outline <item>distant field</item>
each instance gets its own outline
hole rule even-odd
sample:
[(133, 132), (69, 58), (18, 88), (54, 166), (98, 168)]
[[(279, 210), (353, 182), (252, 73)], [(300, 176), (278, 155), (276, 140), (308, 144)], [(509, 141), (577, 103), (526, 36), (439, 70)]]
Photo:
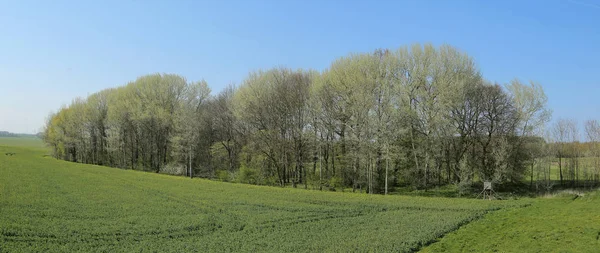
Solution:
[[(579, 162), (580, 175), (583, 179), (583, 171), (586, 169), (591, 172), (593, 170), (594, 158), (590, 157), (582, 157), (578, 158)], [(554, 161), (553, 161), (550, 169), (551, 173), (550, 174), (551, 180), (560, 180), (560, 171), (559, 166), (558, 159), (554, 159)], [(563, 168), (563, 175), (566, 179), (567, 163), (567, 159), (563, 159), (562, 161), (563, 165), (562, 170)]]
[[(299, 251), (303, 252), (326, 251), (342, 252), (351, 251), (412, 251), (477, 218), (489, 211), (509, 206), (521, 205), (526, 201), (494, 202), (478, 200), (388, 196), (325, 192), (234, 184), (132, 171), (66, 162), (43, 156), (46, 151), (24, 143), (18, 145), (12, 140), (0, 140), (0, 252), (25, 251), (123, 251), (127, 252), (144, 250), (181, 252), (188, 251), (235, 251), (280, 252)], [(16, 152), (16, 156), (5, 156), (4, 152)], [(7, 142), (16, 146), (6, 146)]]
[(36, 137), (0, 137), (0, 146), (17, 147), (25, 147), (41, 149), (45, 146), (42, 140)]

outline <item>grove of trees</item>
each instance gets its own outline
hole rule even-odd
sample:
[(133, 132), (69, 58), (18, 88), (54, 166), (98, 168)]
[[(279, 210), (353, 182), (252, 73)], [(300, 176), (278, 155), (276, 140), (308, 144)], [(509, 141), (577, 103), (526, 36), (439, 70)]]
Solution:
[[(600, 122), (596, 120), (589, 120), (584, 123), (584, 132), (582, 137), (580, 134), (580, 129), (576, 121), (572, 119), (558, 119), (550, 127), (546, 136), (547, 143), (544, 143), (535, 150), (539, 159), (532, 161), (531, 179), (532, 185), (535, 177), (538, 187), (551, 187), (555, 184), (559, 184), (567, 187), (592, 187), (597, 186), (600, 181)], [(557, 182), (552, 182), (551, 178), (555, 178)], [(556, 168), (553, 172), (552, 167)], [(536, 168), (533, 164), (537, 164)], [(581, 142), (583, 137), (584, 142)]]
[[(544, 131), (551, 114), (546, 105), (547, 99), (542, 86), (536, 83), (525, 84), (518, 80), (502, 85), (486, 80), (470, 56), (450, 46), (437, 47), (427, 44), (349, 55), (336, 60), (324, 71), (278, 68), (251, 72), (239, 86), (230, 85), (214, 96), (205, 81), (191, 82), (180, 76), (169, 74), (154, 74), (141, 77), (127, 85), (98, 92), (84, 99), (79, 98), (49, 117), (44, 133), (44, 140), (52, 148), (55, 157), (70, 161), (173, 174), (195, 176), (266, 185), (288, 185), (317, 188), (330, 187), (345, 187), (370, 193), (385, 193), (397, 186), (411, 186), (418, 190), (451, 184), (468, 187), (475, 181), (492, 181), (498, 183), (519, 183), (528, 179), (545, 182), (544, 173), (549, 173), (550, 153), (563, 160), (579, 156), (568, 144), (575, 140), (568, 122), (561, 123), (551, 131)], [(597, 179), (600, 163), (600, 124), (596, 121), (586, 122), (586, 135), (593, 147), (594, 169), (583, 171), (563, 169), (561, 175), (566, 181), (577, 177), (572, 171)], [(554, 136), (549, 143), (544, 140), (545, 136)]]

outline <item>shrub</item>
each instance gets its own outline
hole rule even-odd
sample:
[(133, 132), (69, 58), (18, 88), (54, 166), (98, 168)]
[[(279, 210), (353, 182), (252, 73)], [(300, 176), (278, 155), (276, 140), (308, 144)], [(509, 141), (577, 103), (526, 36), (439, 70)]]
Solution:
[(176, 164), (168, 164), (164, 166), (159, 170), (160, 172), (161, 173), (173, 175), (185, 175), (186, 171), (186, 168), (183, 166)]
[(464, 181), (460, 181), (457, 188), (458, 188), (459, 197), (460, 196), (465, 196), (471, 194), (472, 194), (472, 182), (469, 180), (462, 180)]
[(271, 177), (266, 177), (264, 181), (264, 184), (270, 186), (274, 186), (279, 185), (279, 181), (277, 177), (275, 176), (269, 176)]
[(256, 178), (257, 174), (256, 170), (254, 169), (249, 168), (245, 166), (241, 166), (238, 173), (237, 180), (237, 181), (241, 183), (256, 184), (257, 182)]
[(230, 177), (230, 175), (228, 171), (224, 170), (218, 170), (216, 173), (217, 179), (224, 182), (228, 182)]
[(332, 177), (329, 181), (329, 186), (331, 190), (335, 191), (335, 189), (339, 187), (343, 187), (342, 183), (342, 179), (338, 177)]

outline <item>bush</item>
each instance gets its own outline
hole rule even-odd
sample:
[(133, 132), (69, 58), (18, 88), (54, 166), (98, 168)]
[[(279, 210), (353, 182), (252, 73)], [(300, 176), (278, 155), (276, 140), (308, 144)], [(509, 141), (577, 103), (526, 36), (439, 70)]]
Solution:
[(238, 173), (237, 180), (238, 182), (243, 183), (252, 184), (256, 184), (257, 182), (257, 177), (256, 179), (257, 173), (255, 169), (252, 169), (245, 166), (241, 166)]
[(335, 189), (339, 187), (343, 187), (342, 183), (342, 179), (338, 177), (332, 177), (329, 181), (329, 186), (331, 190), (335, 191)]
[(166, 165), (160, 169), (160, 173), (168, 174), (173, 175), (185, 175), (186, 173), (186, 168), (183, 166), (176, 164), (168, 164)]
[(275, 176), (269, 176), (271, 177), (267, 177), (264, 181), (264, 184), (270, 186), (275, 186), (279, 185), (279, 181), (277, 177)]
[(224, 170), (218, 170), (216, 173), (217, 179), (224, 182), (228, 182), (230, 177), (230, 175), (228, 171)]
[(469, 180), (464, 180), (458, 183), (458, 192), (459, 196), (467, 196), (471, 194), (472, 194), (472, 182)]

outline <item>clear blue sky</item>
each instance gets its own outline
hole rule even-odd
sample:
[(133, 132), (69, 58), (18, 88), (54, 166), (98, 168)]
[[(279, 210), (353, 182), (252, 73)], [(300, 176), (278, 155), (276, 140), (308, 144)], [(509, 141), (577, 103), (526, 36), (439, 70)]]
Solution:
[(581, 123), (587, 119), (600, 119), (600, 3), (593, 0), (549, 1), (467, 1), (252, 1), (149, 1), (133, 0), (111, 1), (0, 1), (0, 130), (31, 133), (40, 130), (47, 115), (78, 96), (84, 96), (106, 88), (123, 85), (141, 75), (159, 72), (177, 73), (191, 80), (205, 79), (214, 92), (231, 83), (239, 83), (249, 71), (277, 66), (323, 70), (336, 58), (352, 52), (365, 52), (380, 48), (394, 48), (413, 43), (450, 44), (465, 51), (475, 58), (485, 77), (504, 84), (514, 78), (537, 81), (544, 86), (555, 118), (574, 118)]

